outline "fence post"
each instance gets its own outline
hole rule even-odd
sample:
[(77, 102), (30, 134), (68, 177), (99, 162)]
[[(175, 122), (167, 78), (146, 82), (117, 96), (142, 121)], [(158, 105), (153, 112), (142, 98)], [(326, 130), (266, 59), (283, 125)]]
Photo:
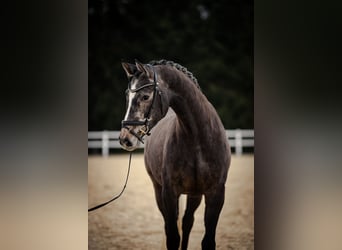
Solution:
[(241, 155), (243, 151), (242, 144), (242, 133), (240, 129), (236, 129), (235, 134), (235, 154), (239, 156)]
[(107, 157), (109, 153), (109, 137), (107, 131), (103, 131), (102, 134), (102, 155), (103, 157)]

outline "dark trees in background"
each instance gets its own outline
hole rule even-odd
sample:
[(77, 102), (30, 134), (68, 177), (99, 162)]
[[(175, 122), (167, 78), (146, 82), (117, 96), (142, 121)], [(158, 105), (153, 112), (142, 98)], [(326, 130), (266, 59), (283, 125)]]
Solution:
[(254, 128), (254, 122), (253, 47), (253, 1), (234, 0), (208, 1), (203, 0), (185, 1), (149, 1), (127, 0), (116, 1), (112, 0), (89, 0), (89, 49), (88, 130), (116, 130), (120, 128), (120, 122), (124, 115), (125, 109), (125, 97), (124, 92), (127, 86), (127, 80), (124, 72), (121, 67), (121, 61), (134, 62), (134, 58), (146, 63), (152, 60), (166, 59), (174, 61), (188, 68), (197, 77), (202, 90), (217, 110), (224, 124), (227, 129), (240, 128)]

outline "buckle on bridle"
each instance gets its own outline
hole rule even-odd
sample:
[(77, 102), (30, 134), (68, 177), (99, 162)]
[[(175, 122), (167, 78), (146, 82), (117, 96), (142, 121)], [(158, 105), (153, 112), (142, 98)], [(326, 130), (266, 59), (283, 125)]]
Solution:
[(139, 129), (139, 133), (142, 134), (141, 138), (145, 136), (145, 135), (149, 136), (150, 135), (150, 131), (149, 126), (145, 124), (144, 126)]
[[(130, 133), (136, 137), (140, 142), (144, 144), (143, 137), (147, 135), (148, 137), (150, 134), (150, 129), (148, 125), (147, 126), (148, 120), (149, 119), (145, 119), (145, 121), (128, 121), (126, 120), (122, 121), (122, 127), (128, 130), (129, 132)], [(139, 130), (138, 132), (133, 132), (135, 131), (127, 126), (132, 125), (134, 126), (139, 125), (143, 125)]]
[(144, 143), (144, 142), (142, 138), (144, 135), (142, 136), (138, 133), (140, 133), (140, 129), (136, 134), (133, 129), (130, 129), (126, 126), (122, 128), (124, 128), (127, 129), (129, 133), (136, 137), (143, 145)]

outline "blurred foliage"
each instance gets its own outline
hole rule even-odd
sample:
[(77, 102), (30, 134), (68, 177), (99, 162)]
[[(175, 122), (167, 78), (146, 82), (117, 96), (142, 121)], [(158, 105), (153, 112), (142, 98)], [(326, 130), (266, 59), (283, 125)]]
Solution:
[(127, 86), (126, 76), (121, 66), (121, 61), (134, 62), (135, 58), (145, 63), (154, 60), (165, 59), (174, 61), (186, 67), (196, 76), (203, 91), (209, 100), (216, 108), (224, 124), (227, 129), (240, 128), (254, 128), (254, 119), (253, 50), (253, 2), (249, 0), (215, 0), (171, 1), (105, 0), (99, 1), (89, 0), (89, 81), (88, 98), (89, 130), (116, 130), (120, 128), (120, 124), (125, 112), (125, 99), (124, 92)]

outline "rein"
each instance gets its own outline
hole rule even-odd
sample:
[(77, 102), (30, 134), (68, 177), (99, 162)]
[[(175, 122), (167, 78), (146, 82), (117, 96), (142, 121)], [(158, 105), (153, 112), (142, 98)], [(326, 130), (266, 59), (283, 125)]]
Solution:
[[(131, 88), (130, 83), (128, 86), (128, 92), (129, 90), (132, 94), (133, 93), (137, 92), (145, 88), (152, 86), (154, 87), (153, 92), (152, 102), (145, 116), (143, 121), (137, 120), (122, 120), (122, 127), (125, 128), (143, 144), (144, 144), (143, 137), (146, 135), (150, 135), (151, 128), (150, 128), (149, 124), (151, 112), (155, 101), (155, 99), (156, 93), (158, 89), (158, 92), (161, 99), (161, 93), (159, 89), (158, 88), (157, 78), (157, 74), (153, 66), (149, 65), (152, 68), (153, 72), (153, 83), (150, 83), (142, 86), (138, 88), (134, 89)], [(137, 133), (127, 127), (128, 126), (140, 126), (142, 125), (143, 126)]]
[(110, 200), (101, 204), (98, 205), (89, 209), (88, 208), (88, 212), (90, 212), (100, 208), (106, 205), (119, 198), (123, 193), (126, 187), (128, 181), (130, 170), (132, 154), (132, 151), (129, 156), (129, 161), (127, 174), (126, 178), (125, 183), (122, 190), (121, 191), (118, 195), (114, 197)]

